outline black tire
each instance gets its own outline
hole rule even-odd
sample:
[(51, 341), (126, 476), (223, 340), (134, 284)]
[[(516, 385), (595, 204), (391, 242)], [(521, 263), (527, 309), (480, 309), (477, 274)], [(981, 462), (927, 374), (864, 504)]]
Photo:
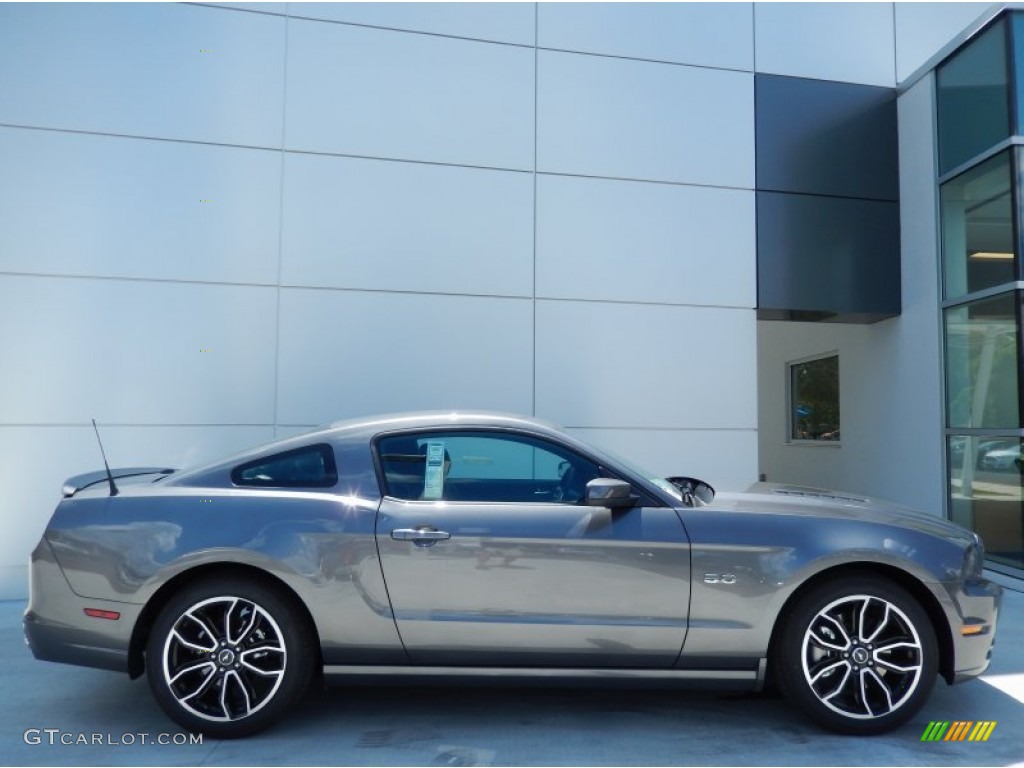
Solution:
[(772, 653), (772, 666), (781, 691), (791, 703), (820, 725), (838, 733), (866, 735), (883, 733), (902, 725), (917, 713), (928, 698), (937, 676), (938, 650), (934, 629), (925, 610), (905, 589), (886, 579), (862, 573), (820, 584), (799, 599), (780, 619), (783, 623)]
[(145, 660), (149, 684), (158, 703), (173, 720), (190, 731), (199, 732), (215, 738), (235, 738), (249, 735), (269, 727), (296, 706), (307, 688), (317, 659), (314, 635), (303, 612), (294, 605), (294, 599), (280, 589), (235, 575), (190, 583), (167, 602), (152, 625)]

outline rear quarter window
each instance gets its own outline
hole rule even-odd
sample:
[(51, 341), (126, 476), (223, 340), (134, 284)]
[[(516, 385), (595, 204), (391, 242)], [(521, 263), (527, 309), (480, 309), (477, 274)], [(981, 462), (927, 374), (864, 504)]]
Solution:
[(338, 474), (332, 447), (327, 444), (316, 444), (276, 454), (251, 461), (234, 468), (231, 473), (232, 482), (236, 485), (254, 487), (314, 488), (332, 487), (338, 483)]

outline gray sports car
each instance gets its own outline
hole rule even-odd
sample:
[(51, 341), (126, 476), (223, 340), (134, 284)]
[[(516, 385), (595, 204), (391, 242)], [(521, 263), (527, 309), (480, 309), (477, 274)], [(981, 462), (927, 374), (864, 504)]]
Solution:
[(243, 736), (265, 728), (293, 708), (314, 676), (354, 679), (386, 676), (579, 679), (759, 690), (770, 680), (798, 708), (826, 728), (856, 734), (881, 733), (908, 720), (921, 708), (939, 674), (950, 684), (981, 674), (989, 663), (1002, 590), (982, 577), (983, 549), (977, 535), (944, 520), (861, 497), (763, 483), (742, 494), (719, 494), (692, 477), (658, 478), (535, 419), (507, 415), (434, 413), (390, 416), (344, 422), (186, 471), (154, 468), (107, 470), (71, 478), (31, 561), (31, 600), (23, 621), (27, 640), (36, 658), (146, 675), (159, 705), (183, 727), (219, 737)]

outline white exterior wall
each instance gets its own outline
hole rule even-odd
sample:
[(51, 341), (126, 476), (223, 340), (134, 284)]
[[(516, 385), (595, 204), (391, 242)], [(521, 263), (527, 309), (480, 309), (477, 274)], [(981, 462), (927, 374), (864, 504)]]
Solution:
[[(742, 487), (757, 475), (756, 446), (753, 49), (751, 5), (573, 6), (452, 4), (80, 5), (0, 5), (0, 467), (4, 540), (0, 547), (0, 597), (25, 595), (24, 566), (68, 476), (101, 465), (88, 419), (98, 419), (112, 464), (189, 464), (339, 418), (382, 411), (424, 408), (493, 408), (542, 415), (666, 472), (696, 473), (723, 487)], [(698, 375), (689, 353), (708, 341), (730, 352)]]
[[(25, 595), (25, 563), (56, 502), (63, 478), (101, 465), (88, 419), (98, 419), (112, 463), (187, 465), (335, 419), (388, 410), (485, 407), (537, 414), (663, 472), (692, 473), (723, 489), (744, 488), (758, 473), (758, 385), (755, 262), (753, 71), (892, 85), (908, 58), (897, 58), (894, 41), (908, 35), (923, 62), (930, 18), (902, 16), (890, 5), (620, 4), (240, 4), (0, 5), (0, 519), (0, 598)], [(774, 369), (762, 351), (762, 469), (774, 473)], [(795, 25), (802, 41), (832, 34), (838, 45), (796, 55), (789, 41)], [(886, 334), (882, 327), (825, 330), (855, 337)], [(767, 350), (817, 345), (771, 339), (761, 327)], [(935, 14), (953, 27), (960, 15)]]

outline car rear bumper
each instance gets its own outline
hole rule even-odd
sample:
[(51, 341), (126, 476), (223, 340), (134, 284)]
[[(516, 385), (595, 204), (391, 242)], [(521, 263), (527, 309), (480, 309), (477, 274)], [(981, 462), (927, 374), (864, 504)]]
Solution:
[[(43, 538), (32, 554), (30, 569), (30, 600), (23, 617), (25, 641), (36, 659), (124, 672), (128, 672), (128, 652), (132, 630), (142, 606), (111, 601), (80, 597), (72, 591), (47, 542)], [(94, 617), (86, 614), (86, 609), (106, 612), (110, 616), (117, 615), (118, 619)]]

